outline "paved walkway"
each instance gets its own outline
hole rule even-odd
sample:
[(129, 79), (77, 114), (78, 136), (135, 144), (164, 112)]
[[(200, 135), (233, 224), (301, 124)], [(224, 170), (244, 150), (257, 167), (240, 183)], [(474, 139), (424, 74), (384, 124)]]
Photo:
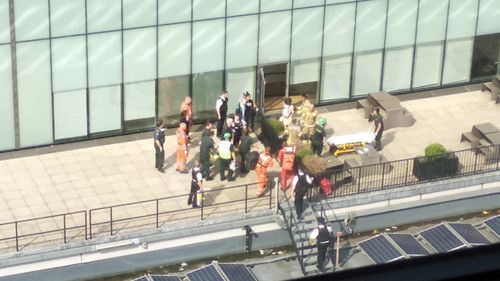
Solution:
[[(136, 140), (121, 143), (96, 146), (46, 154), (29, 156), (0, 161), (0, 223), (15, 221), (71, 212), (189, 193), (191, 175), (175, 173), (175, 140), (173, 136), (168, 136), (166, 142), (167, 170), (163, 175), (154, 169), (154, 152), (152, 139)], [(473, 124), (490, 122), (500, 128), (500, 106), (491, 101), (487, 93), (473, 92), (406, 101), (402, 103), (413, 115), (417, 121), (412, 127), (386, 130), (383, 140), (383, 154), (389, 161), (423, 155), (424, 148), (430, 143), (439, 142), (451, 151), (469, 148), (467, 143), (460, 143), (461, 132), (470, 131)], [(362, 110), (350, 109), (322, 114), (328, 121), (327, 132), (333, 129), (337, 135), (366, 131), (370, 125), (363, 117)], [(209, 203), (215, 203), (244, 198), (244, 188), (215, 192), (212, 198), (207, 199)], [(247, 176), (230, 183), (226, 182), (220, 183), (217, 177), (206, 185), (207, 189), (219, 188), (256, 182), (255, 172), (251, 172)], [(187, 198), (179, 197), (168, 201), (161, 210), (173, 210), (187, 207)], [(193, 160), (198, 154), (199, 133), (196, 133), (190, 149), (188, 167), (192, 167)], [(41, 223), (28, 226), (30, 231), (49, 229), (54, 222), (48, 221), (45, 226)], [(0, 238), (13, 235), (13, 230), (11, 226), (0, 227)], [(232, 209), (214, 208), (209, 213), (224, 214)], [(150, 203), (148, 206), (135, 206), (143, 211), (155, 211)], [(251, 204), (250, 208), (266, 206), (265, 201)], [(249, 194), (253, 196), (257, 186), (249, 186)], [(258, 150), (263, 148), (259, 142), (253, 149)], [(241, 204), (232, 210), (241, 212)], [(78, 218), (72, 218), (70, 222), (78, 224)], [(105, 218), (109, 216), (106, 210), (101, 216)], [(275, 162), (274, 174), (277, 174), (278, 168)], [(172, 214), (164, 219), (174, 218), (176, 214)], [(120, 216), (119, 212), (114, 212), (115, 218)], [(199, 213), (193, 213), (191, 217), (196, 217)], [(125, 213), (135, 212), (132, 208)], [(177, 219), (188, 217), (179, 215)]]

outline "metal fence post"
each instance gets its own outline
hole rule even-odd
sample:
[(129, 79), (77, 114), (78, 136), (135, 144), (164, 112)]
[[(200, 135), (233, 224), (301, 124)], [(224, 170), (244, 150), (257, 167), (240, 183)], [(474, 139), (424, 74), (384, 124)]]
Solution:
[(89, 210), (89, 239), (92, 240), (92, 210)]
[(159, 201), (160, 200), (156, 199), (156, 228), (159, 228)]
[(63, 214), (63, 228), (64, 236), (63, 234), (64, 238), (64, 244), (68, 243), (67, 242), (66, 229), (66, 214)]
[(500, 154), (500, 145), (495, 145), (495, 149), (497, 153), (496, 162), (496, 170), (499, 170)]
[(407, 186), (408, 181), (408, 177), (409, 169), (410, 160), (406, 160), (406, 166), (405, 177), (405, 181), (404, 186)]
[(85, 216), (85, 240), (89, 239), (88, 238), (88, 229), (87, 231), (88, 227), (87, 214), (86, 210), (84, 213), (85, 214), (84, 218)]
[(474, 175), (476, 172), (478, 153), (475, 153), (474, 167), (473, 171)]
[[(279, 191), (280, 189), (278, 184), (280, 183), (276, 183), (275, 188), (275, 211), (277, 215), (278, 211), (279, 197)], [(275, 178), (275, 180), (278, 180), (278, 178)]]
[(245, 185), (245, 215), (248, 211), (248, 185)]
[(19, 244), (18, 229), (18, 222), (15, 222), (15, 229), (16, 245), (16, 252), (20, 251), (19, 250)]
[(385, 166), (386, 166), (383, 162), (382, 164), (382, 174), (381, 185), (381, 189), (384, 189), (384, 184), (385, 170)]
[(361, 177), (361, 166), (356, 169), (358, 169), (357, 178), (358, 182), (357, 193), (358, 194), (360, 193)]
[(204, 208), (204, 202), (205, 200), (204, 191), (202, 191), (202, 194), (201, 199), (202, 197), (201, 204), (200, 213), (201, 217), (201, 221), (203, 221), (204, 217), (203, 219), (204, 214), (203, 216)]
[(112, 237), (113, 233), (113, 217), (112, 212), (113, 214), (113, 207), (110, 207), (110, 232)]

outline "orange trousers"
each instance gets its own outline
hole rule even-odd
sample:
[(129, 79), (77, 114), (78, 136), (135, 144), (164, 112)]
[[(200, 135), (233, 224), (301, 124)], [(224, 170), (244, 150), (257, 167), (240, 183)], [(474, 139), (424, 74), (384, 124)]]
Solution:
[(257, 165), (255, 169), (257, 175), (258, 183), (258, 187), (257, 196), (260, 196), (264, 194), (266, 187), (268, 183), (269, 177), (267, 170), (267, 168), (265, 168), (259, 165)]
[(176, 171), (180, 171), (181, 172), (185, 171), (185, 167), (187, 159), (188, 153), (187, 154), (187, 149), (183, 144), (182, 146), (178, 146), (177, 150), (176, 165)]
[(288, 189), (287, 183), (287, 179), (290, 178), (290, 184), (293, 180), (294, 176), (294, 171), (292, 170), (289, 171), (289, 170), (282, 169), (281, 172), (281, 188), (284, 192), (285, 191)]

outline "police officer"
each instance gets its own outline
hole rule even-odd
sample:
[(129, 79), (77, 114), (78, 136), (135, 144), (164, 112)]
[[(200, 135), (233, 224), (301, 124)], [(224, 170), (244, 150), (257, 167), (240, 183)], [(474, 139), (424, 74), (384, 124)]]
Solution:
[(328, 248), (333, 241), (331, 234), (332, 230), (331, 226), (326, 225), (325, 221), (326, 220), (322, 217), (317, 218), (318, 223), (318, 227), (311, 232), (310, 236), (310, 240), (317, 240), (317, 246), (318, 252), (317, 263), (318, 261), (317, 268), (322, 271), (324, 270), (326, 257), (327, 252)]
[(247, 128), (250, 128), (253, 132), (254, 130), (254, 119), (256, 111), (256, 107), (254, 102), (251, 98), (250, 93), (246, 92), (244, 94), (245, 103), (244, 101), (244, 120), (246, 124)]
[(217, 135), (221, 140), (223, 136), (223, 129), (225, 121), (227, 116), (228, 108), (228, 93), (227, 91), (223, 91), (220, 97), (217, 99), (216, 104), (216, 110), (218, 119), (217, 128)]
[(202, 187), (203, 177), (201, 172), (200, 165), (199, 161), (195, 160), (194, 166), (191, 172), (192, 176), (191, 186), (190, 193), (188, 199), (188, 205), (192, 205), (193, 208), (198, 208), (200, 203), (202, 202), (198, 202), (198, 193), (201, 189)]
[(212, 132), (212, 123), (210, 121), (206, 121), (205, 123), (205, 127), (202, 132), (201, 137), (202, 139), (205, 136), (211, 136)]
[(231, 133), (225, 133), (224, 136), (224, 140), (219, 143), (219, 149), (218, 147), (219, 152), (220, 164), (220, 180), (222, 181), (226, 180), (225, 171), (228, 170), (228, 181), (234, 181), (233, 175), (233, 171), (230, 169), (230, 165), (232, 161), (232, 159), (235, 159), (235, 155), (233, 145), (231, 141), (230, 142), (231, 137)]
[(321, 156), (323, 149), (323, 141), (326, 136), (326, 134), (324, 128), (326, 124), (326, 120), (323, 118), (319, 118), (319, 120), (316, 126), (315, 127), (314, 134), (312, 138), (312, 146), (313, 152), (317, 154), (319, 156)]
[(154, 132), (154, 136), (155, 158), (155, 167), (159, 172), (163, 173), (165, 172), (163, 168), (165, 156), (164, 150), (165, 134), (165, 130), (164, 125), (162, 120), (158, 120), (157, 125)]
[(208, 181), (213, 180), (213, 177), (210, 177), (210, 154), (214, 152), (214, 142), (212, 138), (213, 134), (213, 130), (208, 130), (202, 137), (200, 147), (200, 155), (201, 169), (203, 177)]
[(303, 209), (303, 200), (306, 193), (313, 181), (313, 177), (308, 176), (299, 166), (298, 172), (295, 176), (292, 183), (292, 193), (294, 197), (294, 202), (298, 219), (301, 220)]
[(240, 169), (240, 173), (245, 174), (249, 172), (249, 171), (245, 164), (245, 160), (246, 156), (250, 151), (253, 140), (249, 135), (249, 129), (244, 127), (243, 131), (243, 135), (240, 140), (238, 149), (238, 153), (239, 153), (241, 158)]

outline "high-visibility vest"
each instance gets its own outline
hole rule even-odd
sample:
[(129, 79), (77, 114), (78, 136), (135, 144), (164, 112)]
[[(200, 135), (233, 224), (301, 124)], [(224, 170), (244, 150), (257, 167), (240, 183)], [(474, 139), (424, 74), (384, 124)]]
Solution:
[(289, 171), (292, 171), (294, 167), (294, 165), (295, 155), (294, 150), (290, 150), (286, 149), (284, 154), (283, 157), (282, 169)]
[(231, 159), (231, 147), (232, 143), (230, 141), (224, 140), (219, 143), (219, 156), (223, 159)]

